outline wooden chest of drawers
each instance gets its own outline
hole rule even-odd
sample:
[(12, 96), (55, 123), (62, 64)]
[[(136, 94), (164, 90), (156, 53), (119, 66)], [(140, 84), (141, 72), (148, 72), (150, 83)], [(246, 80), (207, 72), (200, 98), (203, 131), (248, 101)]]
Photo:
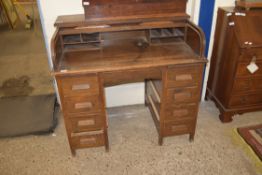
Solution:
[[(247, 112), (262, 110), (262, 34), (261, 30), (262, 26), (262, 10), (260, 9), (247, 11), (231, 8), (220, 8), (218, 12), (217, 26), (216, 31), (214, 47), (211, 62), (210, 72), (208, 82), (207, 95), (206, 97), (214, 100), (221, 113), (220, 118), (222, 122), (228, 122), (232, 120), (232, 116), (236, 114), (241, 114)], [(259, 68), (254, 73), (247, 68), (251, 65), (255, 65)]]

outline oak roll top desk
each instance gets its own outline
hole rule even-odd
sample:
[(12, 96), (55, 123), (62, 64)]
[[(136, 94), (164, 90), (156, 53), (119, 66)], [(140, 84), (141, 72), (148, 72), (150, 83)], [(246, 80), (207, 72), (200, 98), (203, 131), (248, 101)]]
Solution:
[(108, 119), (106, 113), (104, 88), (125, 83), (145, 81), (145, 101), (150, 110), (159, 135), (159, 145), (163, 144), (163, 137), (184, 134), (189, 134), (192, 141), (194, 137), (202, 84), (204, 66), (206, 61), (203, 55), (205, 46), (205, 39), (202, 31), (195, 25), (188, 20), (189, 16), (185, 12), (186, 0), (137, 0), (88, 0), (83, 0), (83, 5), (85, 9), (85, 14), (78, 15), (58, 16), (55, 25), (57, 29), (52, 39), (51, 45), (53, 66), (53, 73), (57, 82), (67, 134), (72, 154), (79, 148), (104, 146), (108, 151), (109, 147), (108, 136)]

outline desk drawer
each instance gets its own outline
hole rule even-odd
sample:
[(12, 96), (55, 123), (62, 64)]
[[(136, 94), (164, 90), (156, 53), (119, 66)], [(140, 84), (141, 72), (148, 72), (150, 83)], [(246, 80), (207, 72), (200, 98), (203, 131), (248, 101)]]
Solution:
[(80, 132), (84, 132), (89, 131), (102, 129), (103, 128), (105, 117), (100, 114), (95, 114), (93, 115), (88, 115), (84, 117), (78, 117), (74, 116), (69, 118), (70, 124), (71, 124), (72, 132), (76, 133)]
[(232, 96), (230, 100), (229, 105), (231, 107), (246, 106), (257, 105), (261, 105), (262, 103), (262, 93), (260, 92), (256, 94), (243, 95), (241, 96)]
[(148, 79), (161, 79), (162, 77), (162, 72), (160, 68), (145, 68), (147, 69), (128, 70), (122, 71), (104, 72), (102, 74), (104, 86), (112, 86), (121, 84), (139, 82), (143, 82)]
[(102, 101), (99, 96), (80, 96), (78, 97), (70, 97), (64, 98), (65, 103), (64, 101), (65, 106), (64, 110), (68, 113), (77, 113), (81, 112), (94, 113), (100, 111), (102, 106), (101, 105), (101, 101)]
[(254, 74), (253, 72), (253, 74), (248, 71), (247, 67), (250, 63), (251, 62), (247, 62), (245, 63), (239, 63), (237, 67), (236, 77), (238, 78), (239, 77), (246, 77), (250, 78), (258, 76), (262, 76), (262, 62), (256, 62), (256, 63), (259, 68)]
[(256, 57), (256, 61), (262, 61), (262, 49), (260, 48), (249, 48), (247, 49), (243, 49), (242, 51), (243, 53), (241, 55), (240, 60), (244, 62), (251, 62), (251, 60), (255, 57)]
[(262, 90), (262, 77), (258, 77), (257, 79), (256, 77), (252, 79), (251, 78), (237, 79), (235, 80), (233, 88), (233, 94), (244, 93), (248, 92), (249, 91), (253, 91)]
[(194, 65), (196, 66), (186, 66), (174, 68), (169, 68), (168, 70), (167, 77), (167, 81), (168, 87), (177, 87), (194, 86), (198, 86), (201, 81), (202, 75), (202, 66), (198, 65)]
[(192, 132), (194, 124), (194, 121), (190, 121), (188, 122), (184, 122), (180, 123), (174, 122), (169, 122), (164, 124), (164, 135), (167, 136), (176, 135), (187, 134), (191, 132)]
[(105, 144), (105, 138), (103, 133), (95, 134), (86, 133), (86, 134), (73, 135), (71, 138), (71, 141), (74, 148), (84, 148), (93, 147), (104, 146)]
[(67, 77), (64, 77), (59, 79), (61, 83), (61, 88), (63, 92), (62, 92), (64, 97), (71, 96), (90, 95), (95, 95), (99, 94), (99, 88), (98, 77), (96, 76), (92, 76), (86, 75), (88, 76)]
[(198, 87), (189, 87), (185, 88), (180, 88), (168, 89), (167, 94), (167, 105), (170, 105), (180, 103), (194, 103), (199, 101), (200, 99), (200, 91)]
[(189, 119), (190, 120), (195, 119), (197, 115), (198, 109), (198, 105), (194, 104), (189, 104), (187, 105), (177, 105), (171, 106), (171, 105), (166, 108), (165, 117), (165, 121), (184, 121)]

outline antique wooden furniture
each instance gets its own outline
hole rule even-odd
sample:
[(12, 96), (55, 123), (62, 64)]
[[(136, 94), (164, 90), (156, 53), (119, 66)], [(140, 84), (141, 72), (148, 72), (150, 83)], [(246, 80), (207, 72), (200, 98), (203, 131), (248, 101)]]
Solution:
[(237, 0), (236, 2), (236, 6), (242, 8), (244, 8), (248, 10), (252, 8), (262, 8), (262, 0)]
[[(55, 25), (57, 29), (52, 40), (53, 73), (57, 81), (66, 128), (72, 153), (75, 153), (75, 149), (89, 147), (104, 146), (109, 149), (107, 130), (108, 127), (105, 104), (104, 87), (133, 82), (146, 81), (146, 103), (150, 108), (159, 136), (159, 145), (163, 143), (163, 137), (181, 134), (190, 134), (190, 140), (194, 138), (202, 81), (203, 71), (205, 60), (203, 55), (205, 43), (203, 32), (196, 26), (187, 20), (189, 16), (185, 13), (186, 0), (156, 0), (152, 1), (142, 0), (137, 1), (133, 0), (92, 0), (83, 2), (87, 15), (77, 15), (61, 16), (57, 18)], [(116, 3), (118, 5), (111, 7)]]
[(219, 8), (218, 13), (217, 24), (215, 36), (214, 50), (212, 55), (210, 71), (207, 88), (207, 98), (211, 98), (216, 104), (221, 112), (220, 116), (221, 122), (228, 122), (232, 120), (232, 116), (236, 114), (241, 114), (247, 112), (262, 110), (262, 34), (261, 30), (262, 26), (262, 9), (252, 10), (247, 11), (241, 10), (237, 10), (233, 8)]

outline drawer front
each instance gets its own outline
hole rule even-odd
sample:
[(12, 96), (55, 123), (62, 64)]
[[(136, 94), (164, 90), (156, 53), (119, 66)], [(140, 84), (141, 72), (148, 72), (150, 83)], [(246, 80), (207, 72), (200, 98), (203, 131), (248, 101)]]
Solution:
[(248, 78), (250, 79), (236, 79), (234, 83), (233, 90), (233, 94), (242, 93), (240, 92), (244, 93), (248, 91), (253, 91), (262, 90), (262, 78), (252, 78), (254, 79)]
[(173, 68), (171, 68), (168, 70), (167, 77), (167, 81), (168, 87), (175, 87), (194, 86), (198, 86), (201, 81), (202, 75), (202, 66), (198, 65), (194, 66), (182, 67)]
[(104, 136), (103, 134), (96, 134), (92, 135), (86, 135), (78, 136), (74, 136), (71, 138), (71, 142), (74, 148), (83, 148), (94, 147), (103, 146), (105, 145), (105, 141)]
[(183, 88), (169, 89), (167, 93), (167, 104), (165, 105), (170, 105), (180, 103), (194, 103), (199, 101), (200, 99), (200, 91), (198, 87), (189, 87), (187, 88)]
[(64, 107), (65, 112), (70, 113), (74, 113), (85, 112), (90, 113), (99, 112), (101, 109), (101, 100), (99, 96), (80, 96), (78, 97), (70, 97), (64, 98), (65, 109)]
[(239, 77), (249, 77), (262, 76), (262, 62), (256, 62), (256, 63), (259, 68), (256, 72), (253, 73), (253, 74), (248, 71), (247, 67), (250, 63), (251, 62), (247, 62), (245, 63), (239, 63), (237, 67), (237, 69), (236, 76)]
[(260, 48), (247, 48), (249, 49), (245, 49), (241, 52), (243, 52), (241, 55), (240, 60), (243, 61), (250, 62), (254, 57), (255, 56), (257, 61), (262, 61), (262, 49)]
[(99, 88), (98, 77), (96, 76), (78, 76), (76, 77), (64, 77), (60, 79), (60, 84), (62, 91), (64, 97), (72, 96), (89, 95), (95, 95), (99, 94)]
[(69, 118), (70, 124), (71, 124), (72, 132), (76, 133), (81, 132), (97, 130), (103, 128), (104, 120), (105, 120), (103, 116), (98, 114), (94, 114), (96, 115), (88, 115), (85, 117), (73, 117)]
[(166, 136), (176, 135), (187, 134), (193, 131), (194, 126), (194, 122), (186, 122), (178, 124), (179, 123), (173, 122), (169, 122), (164, 124), (164, 133), (162, 133)]
[(260, 91), (260, 94), (252, 94), (240, 96), (232, 96), (229, 102), (229, 106), (232, 107), (244, 106), (257, 105), (261, 105), (262, 103), (262, 95)]
[(194, 104), (191, 104), (187, 105), (178, 105), (170, 106), (166, 108), (165, 117), (165, 121), (185, 121), (189, 120), (196, 119), (198, 110), (198, 105)]

